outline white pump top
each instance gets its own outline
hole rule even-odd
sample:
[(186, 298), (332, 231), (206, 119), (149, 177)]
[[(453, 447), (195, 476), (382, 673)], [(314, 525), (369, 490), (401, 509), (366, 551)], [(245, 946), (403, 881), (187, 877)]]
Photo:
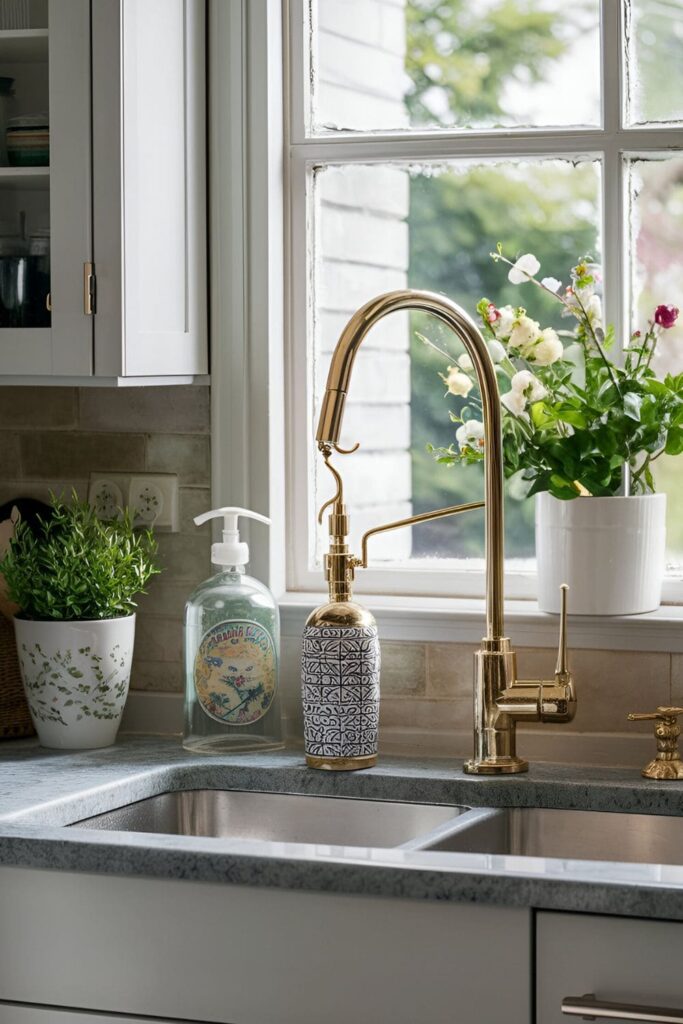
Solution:
[(262, 515), (240, 507), (223, 507), (202, 514), (194, 518), (194, 522), (198, 527), (211, 519), (224, 517), (224, 527), (222, 533), (222, 543), (216, 543), (212, 545), (211, 554), (211, 562), (218, 565), (243, 567), (249, 562), (249, 546), (239, 540), (238, 517), (248, 517), (268, 525), (272, 523), (270, 519)]

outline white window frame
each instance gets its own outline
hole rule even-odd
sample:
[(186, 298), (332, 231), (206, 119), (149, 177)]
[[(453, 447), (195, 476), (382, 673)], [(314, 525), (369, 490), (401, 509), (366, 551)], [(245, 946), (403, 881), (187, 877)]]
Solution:
[[(294, 354), (300, 333), (301, 298), (296, 302), (296, 269), (292, 265), (292, 242), (296, 248), (296, 202), (289, 203), (291, 171), (310, 157), (310, 144), (290, 137), (285, 146), (287, 62), (295, 58), (284, 41), (287, 8), (272, 0), (209, 0), (209, 75), (210, 235), (212, 434), (212, 505), (239, 504), (272, 516), (271, 531), (257, 524), (251, 533), (251, 572), (269, 584), (280, 604), (283, 637), (293, 638), (295, 652), (308, 613), (324, 599), (325, 587), (320, 574), (308, 592), (287, 586), (286, 563), (295, 556), (285, 506), (291, 519), (306, 515), (291, 484), (292, 458), (302, 460), (315, 450), (312, 433), (301, 433), (292, 410), (298, 405)], [(362, 598), (376, 616), (383, 640), (479, 643), (484, 611), (482, 598), (375, 596)], [(573, 648), (683, 652), (683, 607), (666, 607), (645, 616), (572, 619), (570, 640)], [(506, 619), (517, 644), (527, 647), (554, 647), (556, 640), (556, 617), (541, 614), (533, 600), (514, 600), (507, 594)], [(373, 151), (382, 160), (387, 139), (362, 141), (363, 160)], [(533, 133), (524, 133), (524, 146), (543, 152)], [(461, 139), (451, 136), (441, 140), (448, 153)], [(613, 151), (618, 154), (620, 139), (615, 133)]]
[[(613, 322), (620, 338), (628, 321), (628, 282), (624, 257), (628, 230), (624, 217), (623, 158), (632, 154), (652, 154), (683, 148), (683, 131), (679, 128), (627, 128), (622, 110), (621, 84), (625, 71), (622, 60), (623, 4), (616, 0), (601, 0), (602, 127), (591, 129), (554, 129), (479, 131), (447, 131), (330, 132), (315, 135), (310, 129), (310, 39), (306, 0), (285, 0), (286, 62), (289, 67), (289, 107), (286, 118), (288, 242), (287, 421), (288, 532), (291, 555), (287, 567), (287, 586), (289, 591), (310, 591), (320, 589), (321, 572), (312, 568), (312, 527), (317, 513), (311, 483), (318, 454), (313, 438), (316, 430), (307, 386), (311, 356), (312, 297), (310, 292), (309, 229), (311, 214), (307, 198), (313, 169), (329, 163), (375, 163), (466, 158), (484, 160), (511, 158), (576, 156), (602, 160), (602, 238), (606, 320)], [(430, 566), (428, 570), (407, 563), (359, 571), (356, 582), (356, 592), (392, 595), (483, 597), (485, 576), (479, 567), (455, 569), (444, 560), (444, 567)], [(536, 595), (536, 572), (507, 571), (505, 592), (509, 598), (534, 599)], [(683, 580), (668, 576), (665, 585), (665, 601), (683, 601)]]

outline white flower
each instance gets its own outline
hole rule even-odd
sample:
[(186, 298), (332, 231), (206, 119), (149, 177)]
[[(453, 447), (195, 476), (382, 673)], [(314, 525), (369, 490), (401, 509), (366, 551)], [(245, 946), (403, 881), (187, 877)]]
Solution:
[(561, 285), (561, 281), (552, 277), (547, 277), (541, 280), (541, 284), (546, 288), (553, 292), (557, 292)]
[(515, 309), (510, 305), (506, 305), (498, 310), (500, 317), (491, 325), (497, 338), (505, 338), (509, 337), (515, 318)]
[(468, 376), (455, 367), (449, 367), (448, 377), (446, 379), (447, 388), (450, 393), (457, 396), (466, 397), (472, 389), (473, 383)]
[(602, 303), (599, 295), (592, 294), (586, 306), (586, 313), (591, 323), (595, 326), (600, 325), (602, 321)]
[(521, 284), (534, 277), (540, 268), (540, 262), (532, 253), (528, 253), (521, 256), (512, 267), (508, 274), (508, 280), (514, 284)]
[(499, 364), (505, 357), (507, 355), (504, 347), (498, 340), (491, 340), (487, 342), (489, 353), (494, 364)]
[(512, 347), (518, 349), (524, 357), (527, 351), (532, 347), (540, 336), (541, 332), (539, 323), (524, 315), (515, 321), (510, 337), (509, 342)]
[(547, 390), (540, 380), (530, 370), (521, 370), (514, 375), (511, 380), (511, 387), (513, 392), (520, 394), (531, 403), (538, 401), (547, 395)]
[(468, 353), (463, 353), (458, 359), (458, 364), (462, 370), (467, 371), (472, 371), (474, 367), (471, 358)]
[(543, 330), (539, 339), (534, 346), (532, 352), (526, 357), (538, 365), (543, 366), (551, 365), (563, 357), (564, 349), (557, 332), (550, 327)]
[(525, 415), (526, 405), (526, 399), (522, 391), (511, 390), (501, 396), (501, 404), (512, 413), (517, 416)]
[(484, 427), (482, 422), (475, 420), (468, 420), (460, 426), (456, 432), (456, 439), (461, 449), (466, 447), (470, 447), (482, 449), (484, 446)]

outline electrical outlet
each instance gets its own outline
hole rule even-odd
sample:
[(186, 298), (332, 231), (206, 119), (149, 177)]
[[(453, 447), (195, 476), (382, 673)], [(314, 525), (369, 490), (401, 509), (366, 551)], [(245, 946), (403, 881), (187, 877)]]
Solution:
[(127, 508), (135, 526), (150, 528), (160, 532), (179, 532), (178, 481), (176, 474), (158, 474), (150, 473), (137, 475), (99, 472), (90, 475), (89, 500), (100, 518), (114, 518), (117, 509)]

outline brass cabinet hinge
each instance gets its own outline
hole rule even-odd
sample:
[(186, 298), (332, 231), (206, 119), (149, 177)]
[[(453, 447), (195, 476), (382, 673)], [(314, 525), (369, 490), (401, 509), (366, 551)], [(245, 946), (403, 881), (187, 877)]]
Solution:
[(83, 265), (83, 288), (84, 310), (84, 315), (93, 315), (96, 311), (96, 278), (94, 270), (94, 263), (87, 261)]

